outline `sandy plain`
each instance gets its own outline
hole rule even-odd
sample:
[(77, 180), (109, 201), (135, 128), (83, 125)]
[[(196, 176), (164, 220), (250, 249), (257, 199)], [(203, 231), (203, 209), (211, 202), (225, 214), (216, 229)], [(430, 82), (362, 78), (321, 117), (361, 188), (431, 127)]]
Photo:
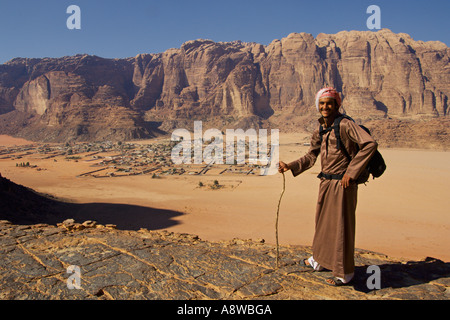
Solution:
[[(270, 243), (276, 243), (275, 226), (277, 206), (282, 189), (283, 178), (281, 174), (266, 176), (252, 175), (219, 175), (218, 171), (203, 175), (181, 175), (152, 179), (150, 175), (143, 175), (107, 178), (77, 177), (81, 173), (91, 170), (92, 162), (64, 160), (62, 155), (56, 162), (52, 159), (41, 159), (29, 154), (19, 161), (28, 161), (39, 168), (16, 168), (18, 160), (0, 159), (0, 173), (6, 178), (40, 192), (78, 203), (113, 204), (124, 204), (154, 209), (151, 214), (137, 214), (134, 210), (118, 213), (116, 209), (108, 213), (107, 206), (99, 206), (98, 212), (91, 211), (85, 220), (96, 220), (104, 224), (113, 223), (124, 229), (165, 229), (169, 231), (196, 234), (203, 240), (262, 239)], [(359, 187), (356, 226), (356, 247), (381, 253), (397, 258), (422, 259), (429, 256), (450, 262), (450, 217), (449, 213), (450, 167), (450, 152), (380, 148), (388, 167), (383, 176)], [(311, 169), (295, 179), (290, 172), (285, 174), (286, 188), (280, 207), (279, 220), (279, 243), (285, 245), (311, 245), (314, 232), (314, 219), (319, 181), (316, 177), (320, 170), (320, 161)], [(280, 134), (280, 160), (291, 161), (305, 154), (309, 148), (303, 144), (309, 137), (305, 134)], [(26, 145), (31, 142), (6, 136), (0, 136), (0, 146)], [(223, 187), (215, 190), (208, 187), (216, 178)], [(203, 183), (207, 187), (199, 187), (199, 182)]]

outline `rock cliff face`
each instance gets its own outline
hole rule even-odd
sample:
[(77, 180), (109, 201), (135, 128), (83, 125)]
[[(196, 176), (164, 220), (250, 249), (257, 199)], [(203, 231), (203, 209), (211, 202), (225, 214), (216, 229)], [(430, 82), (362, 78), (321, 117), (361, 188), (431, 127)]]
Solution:
[(344, 109), (352, 116), (363, 120), (396, 117), (418, 118), (443, 117), (448, 119), (450, 88), (450, 50), (444, 43), (415, 41), (408, 34), (396, 34), (384, 29), (377, 32), (365, 31), (343, 31), (334, 35), (320, 34), (316, 38), (306, 33), (293, 33), (266, 46), (254, 43), (231, 42), (219, 43), (208, 40), (197, 40), (186, 42), (178, 49), (170, 49), (160, 54), (143, 54), (127, 59), (105, 59), (94, 56), (80, 55), (55, 59), (14, 59), (0, 66), (0, 115), (0, 132), (46, 141), (109, 139), (115, 140), (147, 137), (158, 133), (157, 127), (169, 129), (177, 124), (172, 121), (193, 120), (219, 120), (222, 125), (263, 123), (279, 126), (286, 123), (287, 118), (294, 117), (293, 127), (300, 126), (297, 117), (315, 117), (314, 95), (323, 86), (333, 86), (342, 92)]

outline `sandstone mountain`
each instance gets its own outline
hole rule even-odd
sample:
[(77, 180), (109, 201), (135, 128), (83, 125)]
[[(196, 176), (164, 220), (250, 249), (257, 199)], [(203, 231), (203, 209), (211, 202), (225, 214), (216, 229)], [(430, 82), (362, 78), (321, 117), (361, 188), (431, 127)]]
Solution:
[[(142, 138), (169, 132), (176, 127), (192, 128), (192, 120), (202, 120), (217, 128), (276, 127), (282, 130), (310, 131), (312, 120), (318, 116), (314, 107), (314, 95), (323, 86), (333, 86), (342, 92), (343, 106), (349, 115), (363, 122), (372, 121), (374, 129), (391, 120), (389, 127), (403, 128), (406, 124), (413, 132), (417, 122), (430, 121), (448, 123), (450, 87), (450, 50), (444, 43), (415, 41), (408, 34), (396, 34), (386, 28), (377, 32), (365, 31), (343, 31), (333, 35), (320, 33), (316, 38), (307, 33), (293, 33), (266, 46), (255, 43), (231, 42), (219, 43), (208, 40), (187, 41), (179, 48), (156, 54), (140, 54), (133, 58), (123, 59), (106, 59), (95, 56), (81, 55), (69, 57), (36, 59), (16, 58), (0, 66), (0, 132), (42, 141), (95, 140), (120, 140)], [(448, 130), (439, 130), (437, 143), (447, 143)]]

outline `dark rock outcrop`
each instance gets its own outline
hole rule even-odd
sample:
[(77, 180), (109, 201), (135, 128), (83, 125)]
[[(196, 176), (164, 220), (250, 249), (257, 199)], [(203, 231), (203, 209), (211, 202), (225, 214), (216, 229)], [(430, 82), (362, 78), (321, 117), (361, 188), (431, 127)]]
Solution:
[[(448, 300), (450, 296), (450, 264), (430, 257), (420, 261), (397, 261), (384, 255), (357, 249), (355, 277), (351, 285), (344, 287), (331, 287), (324, 282), (331, 275), (329, 271), (313, 272), (308, 268), (300, 265), (301, 260), (311, 254), (310, 248), (297, 246), (280, 247), (280, 265), (276, 268), (276, 251), (273, 245), (258, 241), (235, 239), (219, 242), (206, 242), (194, 235), (142, 229), (138, 231), (125, 231), (87, 221), (82, 224), (69, 221), (53, 226), (44, 224), (26, 225), (14, 225), (7, 221), (0, 220), (0, 299), (41, 300), (55, 299), (68, 300), (102, 299), (127, 300), (157, 299), (170, 300), (222, 300), (251, 299), (264, 300), (308, 299), (371, 300), (376, 299), (415, 300), (419, 299), (438, 300)], [(380, 289), (374, 289), (370, 286), (372, 271), (367, 273), (371, 264), (380, 267)], [(75, 267), (79, 268), (80, 287), (68, 287), (69, 278), (73, 280)]]

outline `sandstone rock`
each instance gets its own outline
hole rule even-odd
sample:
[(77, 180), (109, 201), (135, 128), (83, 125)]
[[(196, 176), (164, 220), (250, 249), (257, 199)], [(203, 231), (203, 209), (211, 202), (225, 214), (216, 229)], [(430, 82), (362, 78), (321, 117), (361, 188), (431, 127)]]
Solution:
[[(299, 246), (280, 246), (281, 267), (276, 268), (274, 245), (236, 238), (231, 246), (226, 242), (207, 242), (190, 235), (161, 231), (122, 231), (104, 228), (89, 228), (69, 231), (53, 226), (44, 225), (18, 226), (2, 220), (0, 224), (0, 299), (43, 300), (51, 299), (104, 300), (113, 299), (130, 300), (141, 299), (186, 300), (249, 299), (294, 300), (307, 299), (372, 300), (411, 299), (448, 300), (450, 267), (448, 263), (429, 257), (416, 261), (404, 261), (392, 259), (382, 254), (357, 249), (355, 255), (356, 266), (354, 282), (350, 286), (335, 288), (327, 285), (324, 280), (331, 275), (329, 271), (315, 272), (300, 265), (300, 261), (311, 254), (311, 248)], [(368, 289), (367, 282), (369, 276), (366, 272), (369, 265), (378, 265), (381, 271), (381, 289)], [(80, 267), (80, 288), (68, 289), (67, 280), (74, 274), (67, 269), (68, 265)]]
[(97, 223), (96, 221), (86, 220), (88, 221), (85, 221), (81, 224), (85, 227), (94, 227), (98, 224)]
[(62, 224), (65, 225), (72, 225), (76, 222), (75, 221), (74, 219), (67, 219), (63, 221)]
[[(450, 50), (444, 43), (415, 41), (409, 35), (384, 29), (377, 32), (367, 31), (343, 31), (336, 34), (319, 34), (316, 38), (306, 33), (293, 33), (280, 40), (275, 40), (267, 46), (253, 43), (235, 42), (216, 42), (201, 39), (186, 42), (178, 49), (170, 49), (160, 54), (142, 54), (126, 59), (104, 59), (96, 56), (80, 55), (55, 59), (14, 59), (0, 66), (0, 114), (0, 133), (14, 134), (31, 139), (48, 141), (89, 140), (122, 140), (149, 137), (193, 119), (208, 119), (214, 127), (240, 125), (242, 120), (255, 117), (261, 120), (251, 122), (263, 126), (273, 126), (296, 130), (303, 129), (305, 118), (310, 122), (315, 118), (314, 97), (317, 90), (326, 85), (333, 86), (342, 92), (344, 107), (349, 114), (363, 121), (393, 117), (422, 118), (432, 117), (447, 118), (450, 92)], [(286, 126), (285, 117), (290, 117), (292, 124)], [(161, 122), (159, 130), (154, 126)]]

